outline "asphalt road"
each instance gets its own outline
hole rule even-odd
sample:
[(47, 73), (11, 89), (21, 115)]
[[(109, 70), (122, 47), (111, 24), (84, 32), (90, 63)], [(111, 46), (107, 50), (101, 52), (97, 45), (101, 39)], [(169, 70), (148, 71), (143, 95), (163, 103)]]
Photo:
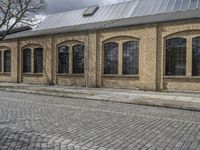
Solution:
[(200, 150), (200, 112), (171, 109), (146, 106), (139, 106), (131, 104), (114, 103), (97, 101), (56, 97), (17, 93), (12, 93), (0, 91), (0, 149), (16, 150), (17, 149), (24, 150), (28, 149), (32, 150), (47, 149), (74, 149), (79, 150), (83, 149), (88, 150), (104, 150), (108, 149), (125, 150), (149, 149), (190, 150)]

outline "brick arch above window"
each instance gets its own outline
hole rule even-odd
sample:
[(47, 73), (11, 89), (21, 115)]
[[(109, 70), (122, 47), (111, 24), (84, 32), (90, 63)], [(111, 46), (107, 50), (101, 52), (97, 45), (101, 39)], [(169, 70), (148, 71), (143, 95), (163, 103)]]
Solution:
[(114, 36), (116, 37), (112, 37), (107, 39), (103, 41), (103, 44), (110, 42), (115, 42), (120, 43), (120, 42), (124, 43), (122, 42), (133, 41), (140, 41), (140, 39), (136, 37), (128, 36)]
[(7, 46), (0, 46), (0, 50), (9, 50), (7, 49), (11, 50), (11, 48)]
[(29, 44), (28, 44), (22, 47), (21, 50), (28, 48), (33, 49), (38, 48), (42, 48), (44, 47), (40, 44), (33, 43)]
[(61, 42), (56, 45), (57, 49), (59, 48), (57, 47), (64, 46), (73, 46), (79, 44), (83, 44), (84, 46), (85, 43), (81, 41), (77, 40), (68, 40)]
[(181, 31), (168, 34), (164, 36), (164, 40), (165, 40), (178, 37), (187, 38), (192, 36), (195, 37), (199, 35), (200, 35), (200, 30), (183, 30), (185, 31)]

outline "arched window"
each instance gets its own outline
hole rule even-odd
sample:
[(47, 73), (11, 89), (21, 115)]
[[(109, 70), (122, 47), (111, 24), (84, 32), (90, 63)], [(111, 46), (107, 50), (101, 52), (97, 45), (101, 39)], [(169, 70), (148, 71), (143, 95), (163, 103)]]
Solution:
[(27, 49), (23, 49), (23, 73), (31, 73), (31, 49), (29, 48), (25, 48)]
[(4, 72), (11, 72), (11, 51), (10, 50), (6, 50), (5, 52), (4, 50)]
[(73, 49), (73, 73), (76, 74), (80, 74), (84, 73), (84, 45), (80, 44), (73, 46), (72, 51)]
[(42, 73), (43, 71), (43, 48), (35, 48), (34, 51), (34, 73)]
[(137, 75), (139, 72), (139, 42), (137, 41), (127, 41), (129, 42), (124, 42), (123, 45), (123, 74), (128, 75)]
[(109, 43), (104, 44), (104, 74), (118, 74), (118, 47), (119, 47), (118, 43), (113, 42), (109, 42)]
[(195, 76), (199, 76), (200, 74), (200, 37), (195, 37), (197, 38), (193, 38), (192, 43), (192, 52), (193, 56), (192, 61), (192, 75)]
[(69, 73), (69, 47), (67, 46), (62, 46), (58, 47), (58, 73)]
[(171, 38), (173, 39), (168, 39), (166, 42), (166, 75), (172, 76), (173, 75), (179, 76), (186, 75), (186, 39), (182, 38)]

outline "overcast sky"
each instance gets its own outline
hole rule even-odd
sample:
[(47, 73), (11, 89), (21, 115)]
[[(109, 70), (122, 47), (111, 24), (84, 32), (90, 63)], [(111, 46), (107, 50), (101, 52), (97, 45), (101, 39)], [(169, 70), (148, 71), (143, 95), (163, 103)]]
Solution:
[(93, 5), (107, 5), (115, 3), (123, 2), (124, 1), (129, 1), (127, 0), (46, 0), (47, 2), (48, 7), (47, 8), (46, 13), (49, 14), (61, 12), (77, 9), (83, 8)]

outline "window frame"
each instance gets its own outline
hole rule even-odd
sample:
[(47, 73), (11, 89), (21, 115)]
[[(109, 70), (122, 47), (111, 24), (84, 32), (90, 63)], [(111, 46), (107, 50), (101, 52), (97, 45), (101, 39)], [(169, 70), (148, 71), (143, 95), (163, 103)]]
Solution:
[[(81, 44), (76, 44), (72, 46), (72, 74), (85, 74), (85, 45), (80, 43)], [(83, 63), (83, 67), (82, 65), (83, 68), (81, 68), (82, 70), (82, 72), (77, 72), (79, 71), (75, 72), (74, 69), (75, 71), (74, 67), (75, 63), (74, 62), (74, 47), (76, 47), (77, 46), (82, 46), (83, 50), (82, 48), (83, 52), (82, 51), (83, 55), (83, 59), (82, 57), (83, 61), (82, 59)], [(78, 70), (78, 68), (75, 69)]]
[[(136, 37), (128, 36), (114, 36), (116, 37), (112, 37), (107, 39), (103, 41), (102, 42), (101, 48), (102, 46), (101, 59), (102, 63), (101, 64), (101, 76), (104, 77), (126, 77), (135, 78), (139, 79), (140, 77), (140, 49), (142, 49), (140, 42), (140, 38)], [(127, 74), (123, 74), (123, 43), (127, 42), (130, 41), (137, 41), (139, 45), (138, 48), (139, 48), (138, 55), (138, 74), (129, 74), (131, 75)], [(110, 42), (115, 42), (119, 44), (118, 53), (118, 74), (104, 74), (104, 44), (108, 43)]]
[[(140, 44), (139, 40), (135, 39), (131, 39), (131, 40), (124, 41), (122, 44), (122, 58), (123, 56), (122, 61), (122, 75), (129, 76), (139, 76), (139, 71), (140, 65), (139, 67), (140, 61), (139, 63), (140, 59), (139, 57), (140, 55)], [(137, 61), (137, 73), (129, 74), (125, 74), (124, 71), (124, 44), (128, 43), (129, 42), (137, 42), (137, 49), (138, 47), (137, 52), (137, 58), (138, 56)]]
[[(118, 42), (112, 41), (107, 41), (109, 42), (105, 42), (103, 45), (103, 63), (102, 61), (103, 67), (103, 75), (110, 75), (110, 76), (114, 75), (114, 76), (119, 74), (119, 58), (120, 44)], [(106, 48), (106, 44), (117, 44), (114, 46), (117, 46), (117, 62), (116, 66), (118, 66), (113, 70), (116, 70), (116, 73), (105, 73), (105, 53), (106, 49), (104, 48)]]
[[(0, 55), (1, 58), (0, 59), (1, 63), (0, 64), (1, 66), (0, 69), (1, 67), (0, 74), (5, 75), (3, 74), (8, 75), (10, 75), (12, 72), (12, 52), (11, 48), (10, 48), (6, 46), (2, 46), (4, 47), (0, 47), (1, 57)], [(10, 52), (10, 67), (9, 71), (6, 71), (5, 68), (5, 52), (8, 51)]]
[[(170, 37), (166, 39), (165, 38), (164, 47), (164, 55), (165, 53), (164, 57), (165, 55), (164, 60), (164, 68), (163, 66), (164, 72), (164, 76), (167, 77), (173, 78), (174, 77), (180, 77), (178, 78), (186, 77), (187, 75), (187, 58), (188, 44), (188, 39), (184, 37), (180, 36), (172, 36), (174, 37)], [(185, 40), (185, 74), (183, 75), (179, 75), (175, 74), (173, 75), (168, 75), (167, 72), (167, 42), (168, 40), (172, 40), (175, 39), (180, 39)]]
[[(70, 74), (70, 68), (69, 70), (70, 66), (70, 45), (68, 44), (61, 44), (63, 45), (58, 45), (56, 49), (57, 55), (56, 59), (57, 57), (57, 68), (56, 66), (57, 70), (56, 73), (60, 75), (62, 74), (66, 74), (66, 75)], [(59, 59), (60, 61), (59, 56), (59, 48), (62, 47), (68, 47), (68, 72), (64, 73), (66, 72), (63, 73), (59, 72)]]
[[(69, 41), (65, 41), (56, 45), (56, 76), (74, 76), (72, 75), (77, 76), (84, 76), (85, 74), (85, 52), (86, 50), (85, 43), (81, 41), (75, 40), (67, 40)], [(73, 47), (77, 45), (83, 45), (84, 49), (84, 66), (83, 70), (84, 68), (84, 73), (73, 73)], [(59, 57), (58, 48), (63, 46), (67, 46), (69, 48), (68, 51), (69, 55), (68, 53), (69, 57), (68, 55), (69, 59), (69, 73), (59, 73)]]
[[(43, 74), (44, 68), (44, 49), (40, 47), (36, 47), (38, 48), (34, 48), (33, 51), (34, 51), (33, 54), (33, 73), (36, 74)], [(40, 50), (43, 52), (40, 54), (43, 54), (39, 57), (41, 57), (42, 61), (40, 64), (36, 64), (36, 50)], [(39, 67), (41, 67), (41, 71), (37, 71), (40, 69), (38, 68), (36, 70), (36, 65), (38, 67), (38, 65), (42, 65)]]
[[(200, 54), (200, 36), (196, 36), (192, 38), (192, 77), (200, 77), (200, 66), (200, 60), (198, 65), (197, 63), (196, 66), (197, 67), (199, 68), (198, 72), (199, 72), (199, 73), (195, 73), (194, 74), (194, 70), (196, 70), (196, 67), (195, 69), (194, 66), (194, 60), (193, 56), (194, 58), (194, 53), (198, 53), (198, 50)], [(195, 52), (194, 51), (194, 45), (193, 47), (194, 43), (194, 40), (198, 40), (199, 42), (199, 43)]]
[[(6, 73), (11, 73), (11, 68), (12, 68), (11, 64), (12, 60), (11, 51), (10, 49), (6, 49), (5, 51), (4, 49), (3, 56), (3, 72)], [(6, 52), (9, 52), (9, 56), (10, 54), (9, 58), (9, 63), (7, 63), (8, 60), (6, 60)], [(7, 65), (8, 65), (8, 66), (7, 67)], [(7, 69), (8, 69), (8, 70), (7, 71)]]
[[(45, 55), (45, 50), (42, 45), (38, 44), (32, 44), (25, 46), (21, 48), (21, 71), (22, 75), (42, 75), (44, 74), (44, 70), (45, 66), (44, 67)], [(43, 66), (41, 67), (43, 67), (43, 71), (38, 73), (35, 72), (35, 49), (42, 49), (43, 51), (43, 63), (42, 61)], [(31, 71), (29, 72), (24, 72), (24, 65), (23, 67), (24, 63), (24, 55), (23, 50), (25, 50), (26, 49), (30, 49), (31, 51), (30, 57), (31, 59), (30, 58), (31, 64)]]
[[(24, 74), (28, 74), (32, 73), (32, 66), (33, 68), (32, 59), (32, 49), (28, 47), (27, 48), (23, 48), (22, 51), (22, 73)], [(29, 50), (30, 52), (29, 56), (30, 56), (29, 60), (30, 58), (30, 63), (26, 64), (26, 67), (30, 66), (28, 67), (30, 67), (30, 71), (27, 70), (29, 70), (27, 67), (25, 72), (24, 68), (25, 70), (25, 57), (24, 59), (25, 55), (24, 50), (25, 52), (25, 50)]]

